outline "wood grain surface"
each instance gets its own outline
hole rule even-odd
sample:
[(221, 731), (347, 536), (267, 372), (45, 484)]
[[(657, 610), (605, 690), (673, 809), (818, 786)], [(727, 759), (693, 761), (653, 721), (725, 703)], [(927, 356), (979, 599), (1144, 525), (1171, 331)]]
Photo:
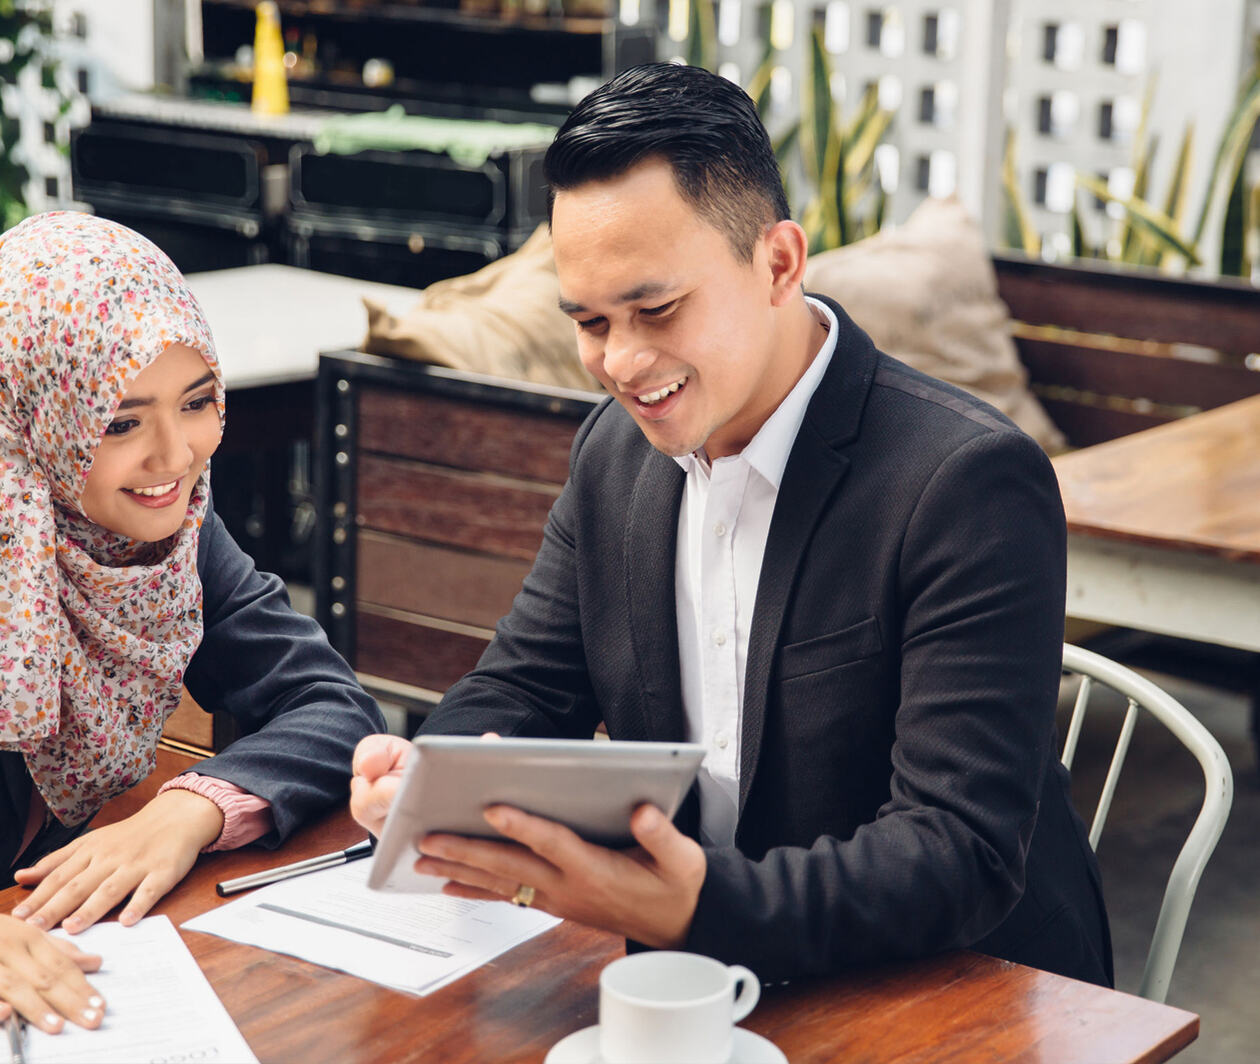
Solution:
[[(366, 386), (361, 393), (359, 409), (359, 447), (363, 450), (475, 471), (492, 468), (504, 475), (562, 485), (568, 475), (569, 451), (581, 417), (564, 418), (524, 411), (500, 409), (493, 405)], [(599, 400), (592, 396), (591, 407)]]
[(1232, 560), (1260, 562), (1260, 395), (1053, 459), (1071, 532), (1213, 554)]
[[(561, 1037), (597, 1022), (598, 974), (604, 965), (625, 951), (615, 936), (565, 923), (428, 997), (416, 998), (298, 960), (198, 933), (181, 934), (260, 1061), (341, 1064), (424, 1061), (439, 1064), (538, 1064)], [(1168, 1059), (1198, 1036), (1198, 1018), (1187, 1012), (969, 952), (956, 952), (922, 961), (763, 989), (761, 1002), (743, 1025), (774, 1041), (794, 1064), (982, 1064), (1036, 1061), (1046, 1064), (1154, 1064)], [(300, 832), (277, 854), (255, 849), (203, 856), (189, 878), (157, 908), (177, 924), (226, 901), (214, 895), (214, 882), (348, 846), (364, 834), (342, 810)], [(104, 822), (129, 814), (165, 779), (193, 761), (163, 750), (153, 779), (103, 812)], [(9, 911), (23, 891), (14, 887), (0, 894), (0, 911)]]

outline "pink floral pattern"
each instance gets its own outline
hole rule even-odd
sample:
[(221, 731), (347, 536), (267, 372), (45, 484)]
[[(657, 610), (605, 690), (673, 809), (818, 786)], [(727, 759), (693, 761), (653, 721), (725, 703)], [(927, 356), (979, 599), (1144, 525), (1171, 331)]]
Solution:
[[(146, 238), (116, 223), (79, 213), (53, 212), (28, 219), (0, 237), (0, 748), (20, 751), (48, 808), (65, 825), (84, 823), (108, 799), (142, 780), (152, 770), (160, 728), (179, 702), (183, 673), (202, 636), (201, 584), (196, 569), (197, 540), (208, 499), (208, 467), (196, 485), (181, 530), (161, 544), (141, 544), (97, 526), (84, 516), (79, 501), (99, 443), (131, 381), (171, 343), (181, 343), (200, 351), (219, 378), (211, 333), (198, 304), (170, 259)], [(215, 395), (222, 416), (222, 379)]]

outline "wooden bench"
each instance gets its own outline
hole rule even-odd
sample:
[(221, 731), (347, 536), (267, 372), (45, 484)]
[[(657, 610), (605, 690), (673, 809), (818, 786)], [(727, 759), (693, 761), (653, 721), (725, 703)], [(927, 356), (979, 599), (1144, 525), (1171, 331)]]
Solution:
[[(1073, 446), (1087, 447), (1228, 404), (1260, 393), (1260, 288), (1236, 281), (1209, 283), (1078, 267), (1056, 267), (1013, 258), (996, 259), (1000, 292), (1018, 323), (1015, 332), (1021, 357), (1029, 370), (1031, 386)], [(1106, 629), (1091, 640), (1092, 648), (1135, 667), (1145, 667), (1248, 694), (1251, 702), (1251, 727), (1260, 765), (1260, 655), (1238, 648), (1255, 646), (1236, 632), (1221, 642), (1200, 642), (1202, 625), (1182, 626), (1176, 615), (1191, 603), (1179, 601), (1179, 609), (1129, 620), (1138, 627)], [(1167, 468), (1176, 459), (1152, 442), (1139, 448), (1153, 468), (1128, 472), (1127, 479), (1149, 476), (1168, 486), (1180, 479), (1182, 496), (1195, 510), (1200, 523), (1255, 511), (1248, 498), (1191, 499), (1186, 485), (1212, 478), (1213, 491), (1252, 491), (1241, 469), (1232, 475), (1220, 465), (1228, 456), (1207, 454), (1195, 473)], [(1070, 538), (1088, 549), (1088, 559), (1069, 546), (1069, 562), (1097, 564), (1095, 542), (1119, 534), (1105, 505), (1113, 484), (1082, 492), (1076, 482), (1085, 468), (1104, 468), (1102, 449), (1095, 460), (1080, 454), (1055, 464), (1073, 481), (1064, 488)], [(1192, 516), (1170, 511), (1164, 530), (1171, 538)], [(1253, 540), (1260, 529), (1232, 527), (1233, 534)], [(1232, 599), (1245, 598), (1243, 579), (1230, 588)], [(1135, 569), (1115, 576), (1121, 583), (1139, 581)], [(1182, 637), (1150, 634), (1147, 628), (1182, 632)], [(1195, 578), (1199, 597), (1213, 584)], [(1174, 438), (1190, 440), (1200, 433), (1174, 433)], [(1159, 489), (1142, 493), (1148, 499), (1159, 498)]]
[[(598, 397), (343, 351), (320, 359), (316, 460), (319, 527), (315, 569), (317, 616), (370, 689), (421, 711), (475, 663), (533, 561), (548, 509), (564, 482), (572, 433)], [(1073, 446), (1087, 446), (1259, 392), (1260, 290), (1241, 284), (1215, 284), (1047, 264), (1000, 255), (995, 258), (1000, 293), (1016, 318), (1015, 337), (1033, 389)]]
[(1260, 289), (1234, 280), (1212, 283), (1084, 266), (1058, 266), (1001, 254), (994, 259), (1000, 295), (1010, 310), (1018, 352), (1029, 373), (1030, 386), (1073, 447), (1088, 446), (1260, 393)]
[(477, 662), (500, 616), (506, 613), (538, 550), (546, 517), (567, 476), (570, 445), (577, 426), (599, 400), (594, 394), (489, 378), (351, 351), (321, 357), (318, 384), (316, 492), (320, 523), (314, 567), (317, 617), (370, 690), (421, 711)]

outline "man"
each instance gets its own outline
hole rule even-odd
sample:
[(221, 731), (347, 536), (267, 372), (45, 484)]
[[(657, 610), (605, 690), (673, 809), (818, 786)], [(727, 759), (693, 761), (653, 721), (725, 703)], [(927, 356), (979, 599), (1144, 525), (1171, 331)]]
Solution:
[[(587, 737), (602, 719), (613, 739), (696, 740), (708, 748), (698, 785), (674, 825), (645, 805), (631, 821), (640, 848), (618, 853), (584, 843), (561, 826), (500, 806), (485, 815), (507, 842), (430, 835), (416, 867), (452, 879), (446, 890), (467, 897), (514, 898), (650, 945), (700, 951), (776, 979), (965, 946), (1103, 984), (1112, 980), (1109, 938), (1096, 866), (1055, 754), (1054, 720), (1064, 608), (1064, 523), (1055, 477), (1042, 451), (989, 406), (880, 354), (837, 304), (803, 295), (806, 237), (789, 216), (772, 149), (749, 98), (733, 84), (698, 69), (662, 64), (629, 70), (582, 101), (546, 154), (561, 308), (575, 320), (580, 357), (611, 394), (576, 434), (568, 485), (552, 510), (536, 564), (478, 667), (449, 691), (422, 731)], [(351, 808), (363, 825), (378, 831), (410, 746), (399, 738), (371, 737), (358, 750)]]

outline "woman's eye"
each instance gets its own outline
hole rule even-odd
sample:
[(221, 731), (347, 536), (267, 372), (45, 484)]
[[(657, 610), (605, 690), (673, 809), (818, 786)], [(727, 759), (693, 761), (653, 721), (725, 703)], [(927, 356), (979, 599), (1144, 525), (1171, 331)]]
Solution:
[(106, 435), (120, 436), (129, 432), (137, 426), (139, 422), (134, 419), (127, 419), (113, 421), (106, 429)]
[(198, 412), (213, 404), (214, 400), (213, 395), (206, 395), (195, 398), (186, 405), (186, 409), (193, 412)]

